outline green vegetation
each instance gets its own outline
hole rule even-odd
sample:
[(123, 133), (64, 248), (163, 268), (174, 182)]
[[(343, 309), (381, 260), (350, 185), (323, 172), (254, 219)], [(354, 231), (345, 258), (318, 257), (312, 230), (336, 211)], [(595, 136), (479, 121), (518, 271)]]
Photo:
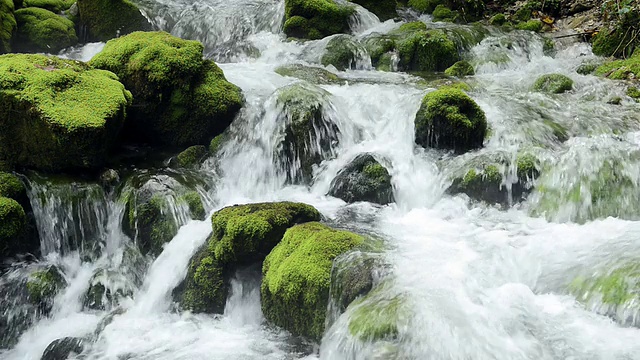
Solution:
[(22, 244), (20, 243), (26, 231), (26, 215), (22, 207), (19, 203), (12, 199), (0, 197), (0, 259), (15, 254), (17, 249), (20, 249)]
[(144, 31), (151, 30), (151, 26), (147, 20), (141, 13), (137, 6), (128, 0), (79, 0), (78, 4), (81, 23), (87, 26), (88, 34), (91, 40), (104, 41), (136, 31)]
[(360, 43), (354, 38), (348, 35), (337, 35), (330, 40), (327, 45), (324, 53), (321, 59), (321, 63), (325, 66), (332, 65), (338, 70), (343, 71), (354, 67), (358, 58), (358, 55), (364, 53), (364, 49)]
[(75, 26), (73, 22), (48, 10), (37, 8), (25, 8), (15, 11), (15, 18), (18, 26), (17, 37), (15, 42), (16, 50), (26, 52), (40, 52), (55, 53), (65, 48), (76, 44), (78, 40), (75, 30)]
[(360, 5), (376, 15), (381, 21), (385, 21), (389, 19), (395, 18), (397, 16), (396, 7), (397, 5), (396, 0), (351, 0), (351, 1)]
[(560, 94), (572, 90), (573, 86), (573, 80), (565, 75), (559, 74), (549, 74), (541, 76), (537, 79), (533, 86), (533, 90), (546, 93), (553, 94)]
[(505, 25), (507, 23), (507, 19), (505, 15), (501, 13), (495, 15), (490, 18), (489, 23), (490, 25), (499, 26)]
[(349, 29), (349, 18), (355, 11), (352, 6), (338, 4), (331, 0), (285, 0), (285, 15), (284, 32), (287, 36), (305, 39), (319, 39), (331, 35), (339, 33), (346, 33)]
[(0, 54), (12, 51), (11, 50), (11, 40), (17, 28), (17, 23), (14, 14), (14, 4), (12, 0), (0, 0)]
[(125, 118), (125, 111), (131, 100), (131, 95), (111, 72), (92, 69), (84, 63), (39, 55), (9, 54), (0, 56), (0, 161), (10, 166), (20, 166), (52, 171), (82, 168), (95, 168), (102, 165), (108, 152), (114, 144)]
[(452, 66), (445, 70), (445, 74), (449, 76), (461, 77), (468, 76), (476, 74), (473, 67), (469, 62), (465, 61), (458, 61)]
[(516, 29), (536, 32), (540, 32), (543, 28), (544, 24), (541, 20), (535, 19), (520, 23), (516, 25)]
[(390, 297), (386, 295), (387, 286), (384, 282), (375, 288), (366, 296), (356, 301), (350, 305), (351, 314), (348, 327), (350, 334), (357, 337), (364, 342), (373, 342), (383, 340), (396, 340), (399, 334), (399, 327), (404, 320), (408, 315), (404, 298), (398, 295)]
[(459, 16), (457, 12), (453, 11), (447, 7), (442, 5), (437, 5), (432, 14), (432, 16), (434, 21), (455, 22), (458, 18)]
[(191, 191), (181, 196), (180, 200), (185, 202), (189, 208), (191, 215), (193, 219), (201, 220), (201, 221), (205, 220), (206, 215), (206, 211), (205, 211), (203, 202), (199, 194), (195, 191)]
[(207, 148), (202, 145), (195, 145), (186, 149), (180, 153), (176, 156), (178, 166), (187, 168), (190, 167), (194, 167), (200, 163), (207, 155)]
[(56, 13), (60, 13), (62, 11), (69, 9), (77, 0), (24, 0), (23, 6), (29, 8), (27, 7), (32, 7), (45, 9)]
[[(444, 32), (440, 30), (421, 30), (411, 33), (405, 33), (401, 35), (401, 39), (397, 43), (397, 48), (400, 58), (399, 66), (405, 70), (422, 71), (443, 71), (459, 60), (459, 56), (458, 51), (454, 42), (448, 38)], [(402, 26), (399, 30), (403, 30)]]
[(307, 336), (316, 340), (320, 340), (324, 332), (327, 305), (329, 300), (329, 292), (333, 260), (338, 256), (363, 244), (365, 238), (347, 231), (335, 230), (317, 222), (312, 222), (294, 226), (287, 231), (281, 241), (263, 261), (263, 280), (261, 288), (263, 311), (267, 320), (297, 335)]
[(26, 285), (29, 296), (29, 299), (33, 304), (40, 305), (43, 309), (52, 306), (53, 298), (60, 289), (67, 283), (56, 267), (51, 266), (45, 270), (40, 270), (35, 272), (30, 275)]
[(328, 194), (332, 196), (337, 197), (349, 203), (360, 201), (367, 201), (382, 204), (387, 204), (393, 201), (393, 191), (391, 183), (391, 177), (387, 169), (383, 166), (370, 154), (362, 154), (358, 156), (337, 174), (336, 178), (332, 181), (330, 189)]
[(616, 80), (637, 79), (640, 75), (640, 51), (628, 59), (611, 61), (604, 64), (598, 67), (593, 74), (606, 77)]

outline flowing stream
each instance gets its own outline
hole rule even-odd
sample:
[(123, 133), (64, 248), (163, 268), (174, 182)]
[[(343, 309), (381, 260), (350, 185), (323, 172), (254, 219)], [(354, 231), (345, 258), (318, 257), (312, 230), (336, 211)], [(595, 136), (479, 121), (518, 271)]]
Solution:
[[(318, 65), (328, 39), (300, 43), (288, 41), (280, 31), (284, 10), (283, 0), (145, 0), (140, 3), (155, 26), (182, 37), (203, 41), (207, 55), (219, 62), (228, 80), (242, 88), (247, 104), (229, 130), (231, 140), (200, 171), (201, 176), (215, 179), (206, 207), (209, 213), (231, 204), (292, 199), (314, 205), (335, 225), (370, 233), (384, 239), (392, 281), (384, 289), (383, 298), (404, 297), (410, 313), (398, 323), (398, 345), (391, 357), (377, 344), (362, 343), (348, 333), (349, 311), (335, 318), (320, 344), (311, 344), (265, 323), (260, 309), (259, 280), (241, 272), (234, 281), (224, 314), (216, 316), (175, 312), (170, 293), (186, 275), (189, 260), (211, 231), (210, 222), (175, 218), (181, 229), (159, 256), (119, 278), (131, 294), (116, 310), (83, 310), (82, 298), (96, 269), (119, 269), (133, 241), (124, 235), (120, 225), (124, 210), (118, 194), (85, 184), (65, 189), (51, 182), (30, 182), (30, 196), (42, 241), (43, 264), (56, 264), (62, 269), (67, 285), (56, 297), (49, 317), (33, 319), (10, 349), (0, 351), (1, 359), (39, 359), (49, 342), (65, 336), (94, 337), (81, 356), (85, 359), (526, 359), (640, 359), (640, 329), (621, 325), (598, 313), (598, 304), (584, 305), (566, 290), (576, 276), (640, 259), (640, 106), (625, 96), (625, 86), (575, 71), (585, 61), (598, 61), (586, 43), (557, 43), (554, 55), (545, 54), (543, 38), (531, 33), (483, 29), (489, 35), (463, 52), (476, 68), (469, 94), (485, 111), (492, 132), (483, 149), (458, 156), (415, 146), (413, 122), (423, 96), (433, 88), (418, 76), (374, 71), (365, 52), (351, 71), (336, 72), (347, 83), (318, 86), (329, 93), (324, 113), (338, 126), (339, 143), (315, 170), (312, 186), (287, 185), (295, 165), (285, 168), (276, 157), (284, 109), (275, 102), (278, 89), (301, 80), (276, 74), (275, 68), (288, 64)], [(535, 190), (526, 201), (505, 210), (446, 193), (452, 174), (484, 158), (506, 158), (513, 162), (521, 150), (533, 151), (541, 160), (542, 174)], [(348, 204), (326, 195), (334, 175), (360, 153), (369, 152), (390, 168), (396, 203), (383, 207), (366, 203)], [(590, 201), (600, 172), (616, 165), (625, 180), (623, 189), (606, 205)], [(573, 92), (553, 96), (529, 91), (537, 76), (549, 73), (563, 73), (575, 81)], [(392, 20), (383, 23), (362, 8), (352, 22), (355, 38), (374, 32), (387, 33), (403, 23)], [(104, 44), (90, 44), (63, 55), (88, 61)], [(548, 119), (564, 128), (567, 141), (559, 141)], [(19, 269), (5, 274), (0, 285), (21, 277)], [(509, 165), (502, 170), (508, 180), (516, 174)], [(609, 98), (622, 97), (621, 105), (608, 104)], [(422, 17), (429, 26), (446, 28), (454, 25), (434, 24)], [(21, 308), (27, 319), (33, 311)], [(11, 301), (6, 293), (0, 301)]]

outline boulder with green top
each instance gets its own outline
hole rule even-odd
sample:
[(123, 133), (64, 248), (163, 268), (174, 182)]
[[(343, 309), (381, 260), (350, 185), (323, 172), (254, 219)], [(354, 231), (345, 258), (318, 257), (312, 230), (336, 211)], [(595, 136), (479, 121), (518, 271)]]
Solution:
[(398, 15), (396, 10), (397, 4), (397, 0), (351, 0), (351, 1), (360, 5), (376, 15), (380, 20), (380, 21), (384, 21), (395, 18)]
[(363, 45), (371, 60), (373, 66), (379, 70), (390, 71), (385, 61), (387, 57), (390, 57), (391, 53), (395, 50), (396, 44), (395, 39), (388, 35), (376, 33), (372, 33), (362, 41)]
[(445, 74), (449, 76), (462, 77), (473, 75), (475, 74), (474, 68), (469, 62), (465, 61), (458, 61), (453, 65), (445, 70)]
[(520, 23), (515, 26), (517, 30), (523, 30), (536, 32), (540, 32), (543, 28), (544, 24), (541, 20), (535, 19), (531, 20), (530, 20), (523, 22)]
[(115, 144), (125, 118), (126, 110), (131, 101), (131, 95), (118, 80), (114, 74), (107, 71), (93, 69), (81, 62), (39, 55), (7, 54), (0, 57), (0, 161), (13, 166), (38, 169), (48, 171), (59, 171), (81, 169), (94, 169), (103, 165), (108, 154)]
[(330, 35), (341, 33), (347, 33), (349, 30), (349, 19), (355, 12), (353, 5), (338, 3), (333, 0), (285, 0), (285, 15), (284, 32), (287, 36), (292, 37), (313, 40), (323, 38)]
[(349, 69), (355, 69), (357, 64), (357, 60), (363, 56), (365, 52), (364, 47), (359, 42), (359, 41), (350, 35), (340, 34), (332, 38), (327, 44), (324, 54), (321, 59), (321, 63), (325, 66), (332, 65), (341, 71)]
[(285, 124), (284, 131), (284, 136), (280, 147), (279, 160), (287, 175), (289, 182), (308, 184), (312, 181), (313, 166), (330, 157), (338, 142), (339, 129), (329, 116), (328, 109), (330, 109), (329, 96), (328, 92), (318, 87), (302, 83), (296, 83), (279, 89), (276, 94), (278, 106), (282, 106), (281, 121)]
[(461, 153), (482, 147), (487, 131), (487, 121), (483, 110), (463, 91), (455, 88), (442, 88), (426, 95), (423, 99), (422, 104), (415, 118), (415, 141), (419, 146), (453, 150), (457, 153)]
[(73, 22), (48, 10), (39, 8), (32, 7), (20, 9), (15, 11), (15, 17), (17, 24), (17, 32), (13, 50), (21, 52), (35, 52), (56, 53), (65, 48), (76, 44), (78, 40)]
[(29, 299), (32, 304), (37, 305), (41, 312), (45, 314), (49, 312), (52, 308), (55, 295), (66, 285), (66, 281), (58, 269), (54, 266), (49, 266), (48, 268), (36, 271), (30, 275), (26, 284), (29, 295)]
[(459, 14), (455, 11), (453, 11), (449, 8), (443, 5), (437, 5), (432, 14), (433, 21), (454, 22), (459, 18)]
[(381, 204), (387, 204), (394, 201), (391, 177), (387, 169), (382, 165), (370, 154), (360, 154), (337, 174), (336, 178), (332, 180), (330, 189), (328, 194), (332, 196), (337, 197), (349, 203), (360, 201), (366, 201)]
[(23, 7), (27, 8), (32, 7), (45, 9), (51, 11), (55, 13), (59, 13), (63, 11), (68, 10), (77, 0), (24, 0)]
[(87, 28), (89, 40), (98, 41), (105, 41), (137, 31), (147, 31), (153, 28), (145, 16), (141, 13), (139, 8), (129, 0), (77, 0), (81, 23)]
[(262, 203), (231, 206), (218, 211), (212, 217), (213, 233), (207, 244), (192, 258), (186, 280), (174, 294), (184, 308), (197, 312), (222, 313), (227, 296), (229, 279), (239, 267), (246, 266), (262, 261), (279, 242), (287, 229), (299, 223), (321, 220), (319, 212), (311, 206), (301, 203), (281, 202), (279, 203)]
[(499, 26), (505, 25), (507, 23), (507, 19), (505, 15), (501, 13), (500, 13), (493, 16), (489, 19), (489, 23), (490, 25)]
[(442, 30), (415, 30), (423, 23), (417, 23), (419, 26), (410, 26), (414, 23), (403, 24), (396, 32), (392, 33), (398, 37), (397, 44), (397, 49), (399, 56), (399, 65), (400, 69), (414, 71), (443, 71), (461, 59), (460, 58), (456, 45)]
[(272, 323), (285, 329), (296, 335), (306, 336), (317, 341), (321, 340), (325, 327), (325, 321), (331, 282), (331, 270), (335, 258), (362, 245), (365, 241), (362, 236), (346, 231), (333, 229), (320, 223), (312, 222), (291, 227), (285, 234), (283, 238), (265, 259), (263, 265), (263, 279), (261, 287), (262, 307), (266, 319)]
[(203, 60), (203, 45), (197, 41), (183, 40), (164, 32), (136, 32), (107, 42), (103, 51), (96, 55), (90, 62), (92, 66), (114, 72), (132, 93), (134, 101), (125, 126), (125, 133), (132, 142), (147, 142), (160, 145), (186, 146), (200, 144), (205, 144), (228, 127), (243, 104), (244, 100), (240, 89), (227, 81), (221, 69), (212, 60)]
[(301, 64), (289, 64), (291, 65), (286, 65), (276, 68), (275, 72), (281, 75), (300, 79), (310, 83), (319, 85), (342, 84), (346, 81), (340, 79), (337, 75), (323, 68), (319, 67), (306, 66)]
[(611, 61), (605, 63), (596, 68), (594, 74), (616, 80), (634, 80), (640, 78), (640, 51), (627, 59)]
[(15, 255), (21, 252), (31, 250), (26, 248), (25, 239), (27, 232), (27, 217), (23, 208), (19, 203), (12, 199), (4, 197), (0, 197), (0, 259)]
[(26, 188), (22, 181), (15, 175), (10, 173), (4, 172), (0, 172), (0, 197), (4, 197), (16, 200), (21, 206), (27, 210), (31, 208)]
[(445, 9), (451, 12), (452, 10), (458, 13), (462, 20), (466, 22), (476, 21), (476, 20), (480, 19), (485, 9), (485, 2), (481, 0), (466, 0), (462, 1), (456, 0), (409, 0), (407, 4), (409, 7), (422, 13), (433, 13), (435, 18), (438, 9)]
[(0, 54), (6, 53), (11, 51), (11, 41), (13, 36), (16, 31), (17, 27), (17, 23), (14, 14), (14, 5), (13, 0), (0, 0)]
[(207, 148), (203, 145), (195, 145), (190, 147), (189, 147), (180, 153), (176, 156), (176, 163), (178, 167), (188, 168), (192, 168), (196, 166), (202, 162), (208, 153)]
[(537, 79), (533, 86), (533, 90), (538, 92), (542, 92), (552, 94), (560, 94), (572, 90), (573, 86), (573, 80), (565, 75), (559, 74), (548, 74), (542, 76)]

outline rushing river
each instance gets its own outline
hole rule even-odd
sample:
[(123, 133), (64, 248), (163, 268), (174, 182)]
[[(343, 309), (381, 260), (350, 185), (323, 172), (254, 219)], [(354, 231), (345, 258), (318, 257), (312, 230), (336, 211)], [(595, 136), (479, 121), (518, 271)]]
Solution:
[[(492, 132), (483, 149), (458, 156), (415, 146), (413, 122), (422, 98), (429, 90), (422, 79), (405, 74), (374, 71), (365, 53), (352, 70), (334, 73), (347, 80), (343, 85), (317, 85), (330, 93), (325, 113), (339, 127), (339, 142), (332, 156), (315, 169), (311, 187), (287, 185), (287, 172), (275, 156), (283, 110), (275, 101), (274, 92), (299, 80), (278, 75), (274, 70), (283, 64), (318, 64), (328, 39), (299, 43), (287, 40), (280, 31), (284, 10), (283, 0), (143, 0), (141, 4), (155, 27), (205, 43), (205, 53), (219, 62), (228, 80), (242, 88), (247, 104), (229, 130), (232, 139), (224, 144), (217, 159), (206, 162), (198, 175), (214, 184), (210, 190), (202, 190), (209, 213), (231, 204), (289, 199), (313, 204), (334, 224), (378, 235), (388, 248), (384, 255), (393, 280), (384, 290), (389, 298), (402, 294), (411, 311), (399, 324), (399, 346), (393, 359), (640, 359), (640, 329), (624, 327), (597, 312), (597, 304), (585, 307), (566, 290), (576, 276), (616, 265), (619, 260), (640, 258), (639, 186), (640, 106), (624, 97), (625, 87), (608, 80), (576, 73), (576, 68), (586, 60), (596, 60), (587, 43), (557, 43), (554, 55), (545, 54), (543, 38), (528, 32), (503, 33), (488, 27), (486, 38), (463, 53), (475, 65), (476, 75), (466, 81), (473, 87), (469, 94), (485, 112)], [(321, 344), (309, 344), (265, 323), (260, 307), (259, 284), (254, 277), (237, 274), (223, 315), (215, 316), (175, 312), (170, 293), (186, 275), (189, 260), (211, 231), (211, 222), (188, 220), (177, 205), (174, 216), (182, 228), (159, 256), (135, 279), (120, 277), (124, 285), (134, 288), (133, 296), (114, 313), (110, 323), (99, 325), (110, 312), (83, 310), (82, 297), (96, 268), (118, 269), (130, 240), (120, 228), (124, 210), (118, 196), (87, 184), (66, 190), (52, 183), (30, 181), (30, 199), (36, 215), (45, 261), (59, 265), (68, 284), (56, 297), (51, 315), (30, 325), (10, 350), (0, 350), (1, 359), (38, 359), (50, 341), (67, 336), (94, 336), (82, 359), (388, 359), (378, 345), (359, 343), (348, 334), (348, 312), (339, 316), (327, 330)], [(446, 194), (452, 173), (481, 158), (498, 156), (513, 160), (522, 149), (536, 152), (544, 169), (537, 186), (554, 190), (552, 210), (545, 195), (534, 191), (527, 200), (506, 210), (470, 201), (466, 196)], [(383, 207), (366, 203), (348, 204), (326, 195), (334, 175), (360, 153), (371, 152), (390, 168), (396, 203)], [(608, 163), (620, 163), (631, 180), (610, 208), (599, 208), (590, 201), (589, 180)], [(529, 91), (537, 76), (553, 72), (567, 75), (574, 80), (574, 91), (557, 97)], [(388, 33), (402, 24), (401, 20), (382, 22), (361, 8), (351, 24), (357, 38), (373, 32)], [(90, 44), (63, 55), (86, 60), (102, 49), (103, 44)], [(101, 255), (88, 258), (83, 253), (89, 238), (101, 239)], [(559, 142), (548, 122), (549, 118), (566, 129), (568, 140)], [(613, 96), (624, 98), (619, 106), (606, 103)], [(4, 275), (4, 281), (22, 275), (18, 270)], [(567, 195), (579, 184), (578, 198)], [(423, 17), (429, 26), (444, 27)], [(458, 26), (469, 33), (480, 30)], [(507, 179), (513, 171), (504, 168)]]

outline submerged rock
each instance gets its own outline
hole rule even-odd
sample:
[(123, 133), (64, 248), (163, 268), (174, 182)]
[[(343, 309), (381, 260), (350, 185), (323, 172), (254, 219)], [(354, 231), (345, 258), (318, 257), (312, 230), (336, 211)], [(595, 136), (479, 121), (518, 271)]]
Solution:
[(226, 129), (242, 106), (244, 100), (240, 89), (227, 81), (221, 69), (212, 60), (203, 60), (203, 45), (197, 41), (182, 40), (165, 32), (136, 32), (110, 41), (90, 62), (92, 66), (114, 72), (132, 93), (134, 98), (133, 104), (125, 125), (125, 135), (133, 142), (146, 141), (153, 144), (183, 146), (206, 143)]
[(445, 74), (449, 76), (461, 77), (468, 76), (476, 74), (473, 67), (469, 62), (465, 61), (458, 61), (453, 65), (445, 70)]
[(349, 203), (360, 201), (366, 201), (381, 204), (387, 204), (393, 202), (393, 189), (391, 183), (391, 177), (387, 169), (383, 166), (370, 154), (362, 154), (358, 156), (337, 174), (336, 178), (332, 181), (330, 189), (328, 194), (332, 196), (337, 197)]
[(454, 150), (457, 154), (482, 147), (487, 130), (487, 124), (484, 112), (468, 95), (461, 90), (453, 88), (442, 88), (426, 95), (423, 99), (422, 104), (416, 116), (415, 123), (415, 129), (416, 143), (424, 147)]
[(397, 340), (399, 333), (399, 328), (409, 315), (403, 296), (389, 294), (386, 290), (387, 287), (385, 283), (379, 285), (365, 297), (353, 302), (348, 310), (350, 317), (348, 328), (351, 335), (357, 337), (360, 341), (365, 342), (392, 341)]
[(6, 53), (11, 51), (11, 40), (17, 28), (17, 23), (14, 14), (14, 4), (13, 0), (0, 0), (0, 54)]
[(183, 308), (197, 312), (222, 313), (228, 293), (228, 281), (238, 267), (250, 265), (262, 261), (279, 242), (287, 229), (296, 224), (320, 220), (320, 213), (311, 206), (300, 203), (282, 202), (278, 203), (261, 203), (231, 206), (218, 211), (212, 215), (213, 235), (190, 261), (188, 273), (184, 283), (174, 294)]
[(336, 257), (364, 244), (364, 237), (347, 231), (336, 230), (316, 222), (311, 222), (290, 228), (278, 244), (265, 259), (263, 265), (263, 281), (261, 286), (262, 308), (266, 319), (296, 335), (306, 336), (319, 341), (324, 332), (333, 261)]
[(356, 10), (352, 6), (335, 2), (332, 0), (285, 0), (285, 21), (283, 29), (285, 34), (290, 37), (309, 39), (319, 39), (331, 35), (339, 33), (345, 33), (349, 31), (349, 20)]
[(321, 63), (325, 66), (332, 65), (337, 69), (341, 71), (357, 68), (357, 61), (365, 53), (365, 49), (363, 47), (354, 37), (347, 35), (337, 35), (328, 42), (324, 54), (321, 59)]
[(75, 23), (48, 10), (39, 8), (32, 7), (16, 10), (15, 15), (18, 29), (16, 39), (13, 43), (16, 51), (25, 52), (37, 52), (56, 53), (65, 48), (76, 44), (78, 40), (75, 29)]
[(140, 9), (129, 0), (78, 0), (77, 3), (81, 22), (87, 29), (89, 39), (96, 41), (105, 41), (137, 31), (147, 31), (152, 29), (151, 25), (144, 15), (140, 11)]
[(325, 85), (334, 84), (343, 84), (344, 82), (335, 74), (327, 70), (320, 67), (315, 67), (298, 64), (293, 64), (291, 65), (284, 65), (276, 69), (275, 72), (283, 76), (289, 76), (303, 80), (313, 84)]
[(543, 92), (551, 94), (560, 94), (572, 90), (573, 86), (573, 80), (565, 75), (559, 74), (549, 74), (541, 76), (537, 79), (533, 86), (534, 91)]
[(40, 360), (64, 360), (75, 354), (76, 355), (80, 354), (84, 349), (84, 344), (86, 340), (81, 338), (73, 337), (67, 337), (55, 340), (47, 346)]
[(125, 118), (125, 111), (131, 100), (131, 95), (111, 72), (95, 70), (80, 62), (39, 55), (9, 54), (0, 56), (0, 125), (0, 163), (49, 171), (59, 171), (75, 169), (97, 168), (103, 164), (108, 152), (114, 145)]
[(277, 93), (277, 104), (282, 107), (281, 121), (285, 123), (284, 135), (279, 152), (279, 158), (282, 167), (285, 171), (290, 182), (308, 184), (312, 181), (313, 167), (333, 154), (333, 150), (338, 142), (339, 128), (326, 114), (327, 108), (330, 105), (328, 101), (329, 93), (317, 87), (301, 83), (297, 83), (279, 89)]

